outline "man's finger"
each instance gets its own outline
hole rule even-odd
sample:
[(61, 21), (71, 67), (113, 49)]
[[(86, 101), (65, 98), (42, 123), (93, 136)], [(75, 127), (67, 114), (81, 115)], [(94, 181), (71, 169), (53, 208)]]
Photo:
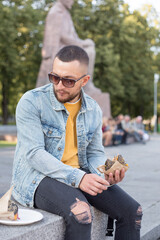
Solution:
[(120, 172), (121, 171), (117, 170), (115, 172), (115, 181), (117, 184), (120, 180)]
[(97, 175), (95, 175), (95, 180), (101, 184), (108, 186), (109, 186), (109, 185), (108, 181)]
[(93, 187), (90, 189), (96, 193), (102, 193), (104, 191), (102, 189), (98, 188), (97, 188), (93, 186)]
[(120, 175), (121, 181), (125, 176), (125, 169), (123, 168), (120, 173)]
[(109, 173), (109, 177), (108, 180), (110, 184), (113, 184), (114, 182), (114, 178), (112, 173)]
[(97, 194), (98, 193), (90, 189), (89, 191), (88, 189), (88, 194), (93, 195), (91, 196), (96, 196)]
[[(96, 182), (95, 181), (94, 186), (98, 189), (103, 190), (107, 190), (107, 186), (109, 186), (109, 182), (108, 185), (104, 185), (100, 183)], [(108, 182), (108, 181), (107, 180), (107, 182)]]

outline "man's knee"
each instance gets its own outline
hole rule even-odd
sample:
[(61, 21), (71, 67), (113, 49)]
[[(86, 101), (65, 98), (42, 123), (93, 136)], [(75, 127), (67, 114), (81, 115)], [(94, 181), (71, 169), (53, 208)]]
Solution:
[(143, 207), (139, 206), (136, 213), (135, 226), (136, 229), (140, 229), (141, 227), (141, 222), (143, 213), (142, 212), (142, 208)]
[(89, 204), (76, 198), (76, 202), (72, 204), (70, 208), (71, 210), (71, 215), (73, 215), (76, 220), (80, 223), (85, 224), (90, 224), (92, 221), (92, 217)]

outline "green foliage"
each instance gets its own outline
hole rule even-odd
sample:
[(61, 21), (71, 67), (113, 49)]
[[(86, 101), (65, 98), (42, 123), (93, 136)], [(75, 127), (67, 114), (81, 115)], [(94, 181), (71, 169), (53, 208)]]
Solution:
[(18, 1), (6, 1), (0, 2), (0, 7), (1, 11), (0, 18), (1, 25), (0, 26), (0, 81), (1, 84), (0, 87), (2, 106), (2, 114), (3, 122), (7, 124), (7, 119), (9, 115), (13, 115), (15, 111), (16, 104), (23, 93), (29, 89), (35, 87), (35, 85), (41, 59), (41, 45), (43, 36), (44, 20), (46, 13), (43, 8), (44, 7), (41, 3), (41, 8), (34, 8), (36, 1), (30, 0)]
[(128, 5), (122, 1), (114, 0), (105, 0), (99, 1), (96, 6), (91, 5), (90, 1), (80, 1), (86, 3), (78, 7), (78, 3), (76, 3), (75, 8), (72, 13), (78, 34), (83, 38), (91, 37), (94, 41), (96, 46), (96, 59), (94, 77), (94, 82), (97, 87), (101, 88), (102, 91), (110, 93), (113, 117), (121, 112), (135, 116), (140, 114), (145, 117), (149, 117), (153, 115), (153, 91), (154, 73), (159, 71), (158, 61), (155, 61), (156, 57), (152, 49), (153, 46), (159, 46), (159, 29), (148, 23), (148, 18), (153, 10), (152, 8), (148, 8), (148, 12), (143, 16), (137, 11), (130, 13), (128, 9)]
[[(159, 24), (156, 18), (155, 10), (146, 7), (144, 16), (137, 11), (130, 13), (127, 4), (124, 4), (123, 0), (99, 0), (95, 1), (87, 0), (75, 0), (71, 12), (74, 24), (79, 37), (83, 39), (90, 38), (95, 42), (96, 50), (96, 57), (94, 77), (94, 84), (104, 92), (110, 92), (112, 115), (115, 116), (121, 112), (130, 114), (132, 117), (140, 114), (145, 117), (149, 117), (153, 115), (153, 83), (154, 73), (160, 73), (160, 53), (155, 54), (151, 48), (155, 47), (159, 50), (160, 42), (160, 37)], [(0, 26), (0, 100), (1, 104), (0, 113), (3, 119), (3, 123), (7, 121), (8, 116), (14, 115), (16, 105), (19, 99), (25, 91), (35, 87), (37, 77), (41, 60), (41, 50), (43, 37), (45, 18), (48, 11), (53, 2), (52, 0), (6, 0), (0, 2), (0, 7), (1, 11), (0, 18), (1, 25)], [(158, 96), (160, 97), (159, 83), (158, 85)], [(154, 21), (154, 26), (150, 23)], [(160, 106), (158, 109), (160, 115)]]
[(16, 146), (16, 142), (0, 141), (0, 148), (9, 147), (15, 147)]
[(134, 12), (134, 14), (125, 17), (121, 25), (120, 32), (120, 47), (119, 49), (121, 57), (120, 67), (123, 75), (122, 79), (122, 83), (125, 89), (124, 93), (122, 110), (124, 113), (125, 109), (133, 115), (141, 114), (146, 116), (152, 114), (152, 104), (148, 104), (153, 101), (153, 79), (154, 75), (153, 66), (153, 54), (151, 50), (152, 45), (151, 44), (152, 37), (155, 37), (154, 32), (151, 35), (152, 28), (149, 28), (146, 20), (138, 12)]

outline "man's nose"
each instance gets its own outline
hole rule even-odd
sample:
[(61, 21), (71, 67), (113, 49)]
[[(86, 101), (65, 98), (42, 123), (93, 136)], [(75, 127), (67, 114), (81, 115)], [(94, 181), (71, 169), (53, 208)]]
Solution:
[(57, 85), (58, 89), (62, 89), (66, 87), (63, 85), (61, 79)]

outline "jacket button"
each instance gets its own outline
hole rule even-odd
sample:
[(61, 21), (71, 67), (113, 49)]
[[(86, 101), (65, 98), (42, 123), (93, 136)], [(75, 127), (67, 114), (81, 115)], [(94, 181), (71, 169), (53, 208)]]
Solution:
[(61, 149), (61, 147), (58, 147), (59, 152)]
[(75, 186), (75, 182), (72, 182), (71, 185), (74, 186)]
[(32, 183), (35, 184), (36, 182), (37, 181), (33, 180)]
[(51, 129), (48, 133), (51, 134), (52, 134), (52, 133)]

